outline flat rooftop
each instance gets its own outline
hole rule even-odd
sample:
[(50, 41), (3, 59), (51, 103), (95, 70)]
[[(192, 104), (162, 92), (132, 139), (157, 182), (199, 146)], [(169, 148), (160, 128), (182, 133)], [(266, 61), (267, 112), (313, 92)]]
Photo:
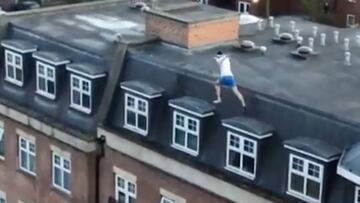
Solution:
[[(213, 58), (217, 51), (221, 50), (230, 56), (233, 71), (236, 76), (238, 83), (241, 87), (265, 94), (334, 116), (344, 121), (360, 124), (360, 47), (354, 42), (358, 31), (354, 29), (341, 29), (324, 25), (313, 23), (297, 17), (277, 17), (274, 22), (281, 25), (280, 33), (290, 31), (290, 20), (296, 21), (296, 27), (301, 30), (300, 35), (304, 37), (304, 44), (307, 44), (308, 37), (312, 35), (312, 27), (316, 25), (319, 29), (318, 36), (315, 40), (314, 50), (320, 54), (306, 60), (298, 60), (291, 56), (290, 52), (296, 50), (296, 43), (281, 45), (271, 42), (274, 35), (273, 29), (266, 29), (254, 35), (241, 36), (239, 40), (251, 40), (259, 46), (267, 46), (267, 52), (264, 56), (257, 53), (246, 53), (234, 48), (231, 44), (225, 44), (194, 50), (188, 50), (160, 42), (154, 42), (130, 48), (131, 53), (138, 54), (155, 62), (165, 65), (169, 68), (199, 76), (210, 81), (215, 81), (219, 73), (218, 68)], [(144, 36), (145, 14), (129, 8), (127, 2), (120, 2), (115, 5), (100, 6), (80, 11), (74, 11), (34, 16), (21, 19), (14, 22), (15, 27), (23, 28), (36, 34), (53, 39), (58, 42), (83, 49), (102, 55), (110, 54), (109, 47), (114, 46), (113, 42), (119, 34), (130, 36)], [(352, 55), (351, 60), (352, 66), (344, 66), (343, 37), (349, 37)], [(320, 47), (320, 33), (327, 33), (327, 42), (325, 47)], [(339, 30), (340, 34), (339, 44), (335, 44), (333, 38), (333, 30)]]

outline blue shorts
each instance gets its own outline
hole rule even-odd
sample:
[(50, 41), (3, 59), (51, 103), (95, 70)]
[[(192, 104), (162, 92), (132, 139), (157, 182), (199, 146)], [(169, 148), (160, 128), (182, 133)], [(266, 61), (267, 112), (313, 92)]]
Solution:
[(228, 87), (232, 87), (236, 86), (236, 82), (233, 76), (224, 76), (220, 78), (218, 82), (219, 85)]

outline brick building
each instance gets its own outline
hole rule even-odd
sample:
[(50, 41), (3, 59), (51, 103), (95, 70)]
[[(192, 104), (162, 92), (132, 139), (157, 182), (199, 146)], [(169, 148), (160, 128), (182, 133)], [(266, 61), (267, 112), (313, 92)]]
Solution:
[[(281, 27), (279, 35), (274, 35), (274, 29), (264, 27), (253, 35), (243, 36), (237, 20), (239, 13), (187, 1), (168, 0), (158, 2), (155, 8), (142, 11), (129, 7), (128, 1), (111, 1), (48, 9), (16, 15), (6, 13), (0, 22), (6, 21), (2, 30), (0, 70), (0, 203), (36, 202), (105, 203), (195, 203), (199, 202), (220, 203), (236, 202), (267, 203), (275, 202), (320, 203), (359, 202), (360, 188), (359, 144), (360, 98), (358, 90), (360, 42), (354, 30), (340, 30), (340, 44), (332, 38), (335, 28), (288, 17), (274, 19)], [(213, 104), (214, 95), (213, 84), (218, 77), (219, 70), (213, 58), (219, 49), (230, 56), (234, 75), (248, 104), (248, 111), (244, 114), (238, 101), (229, 90), (224, 90), (222, 104)], [(289, 24), (292, 20), (304, 38), (314, 37), (312, 48), (295, 42)], [(343, 48), (343, 36), (354, 42)], [(312, 27), (317, 25), (319, 33), (314, 36)], [(320, 34), (327, 34), (325, 40), (320, 40)]]

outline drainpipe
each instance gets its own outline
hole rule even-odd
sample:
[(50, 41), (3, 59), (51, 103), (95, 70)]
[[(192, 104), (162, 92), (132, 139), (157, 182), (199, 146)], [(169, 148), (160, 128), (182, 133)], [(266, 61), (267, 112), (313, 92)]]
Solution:
[(95, 197), (96, 203), (100, 203), (100, 162), (103, 157), (104, 157), (105, 153), (105, 145), (106, 139), (104, 135), (101, 135), (100, 137), (96, 139), (96, 147), (97, 145), (96, 154), (96, 163), (95, 170), (95, 188), (96, 186)]

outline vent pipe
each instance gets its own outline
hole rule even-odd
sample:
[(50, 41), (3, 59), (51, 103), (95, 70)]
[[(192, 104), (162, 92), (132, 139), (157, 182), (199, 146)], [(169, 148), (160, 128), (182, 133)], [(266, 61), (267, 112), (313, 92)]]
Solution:
[(317, 36), (318, 31), (318, 27), (317, 26), (313, 26), (313, 37), (316, 38)]
[(350, 41), (349, 38), (344, 38), (344, 49), (345, 51), (349, 51), (350, 46), (349, 48)]
[(295, 32), (296, 26), (296, 25), (295, 21), (290, 21), (290, 24), (291, 32)]
[(321, 36), (321, 38), (320, 42), (321, 46), (325, 46), (326, 44), (326, 34), (325, 33), (321, 33), (320, 38)]
[(297, 40), (297, 46), (300, 47), (302, 45), (303, 41), (303, 37), (299, 36), (296, 40)]
[(295, 39), (298, 39), (300, 35), (300, 30), (299, 29), (295, 29), (294, 34)]
[(346, 66), (350, 66), (351, 64), (351, 52), (347, 51), (345, 53), (345, 59), (344, 63)]
[(260, 48), (259, 49), (261, 54), (264, 55), (265, 55), (265, 54), (267, 51), (267, 47), (265, 46), (260, 46)]
[(272, 16), (271, 15), (268, 19), (270, 28), (274, 28), (274, 17)]
[(309, 46), (312, 50), (314, 47), (314, 38), (310, 37), (308, 39)]
[(261, 31), (263, 30), (263, 20), (259, 20), (258, 23), (258, 30)]
[(334, 41), (335, 43), (339, 43), (339, 31), (334, 31), (333, 33), (334, 37)]
[(356, 38), (357, 45), (360, 46), (360, 35), (357, 35)]
[(275, 35), (278, 36), (280, 35), (280, 24), (275, 24), (274, 29)]

